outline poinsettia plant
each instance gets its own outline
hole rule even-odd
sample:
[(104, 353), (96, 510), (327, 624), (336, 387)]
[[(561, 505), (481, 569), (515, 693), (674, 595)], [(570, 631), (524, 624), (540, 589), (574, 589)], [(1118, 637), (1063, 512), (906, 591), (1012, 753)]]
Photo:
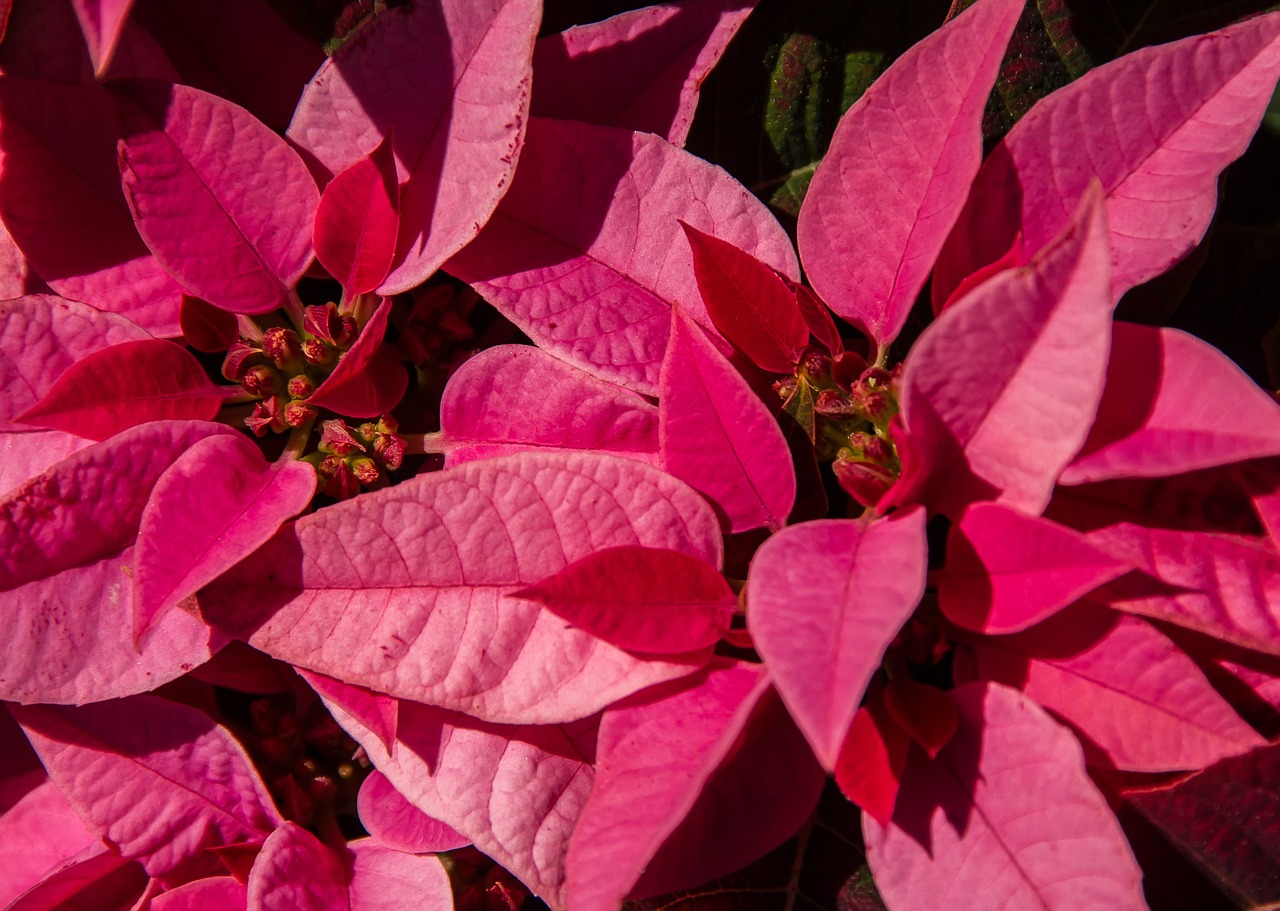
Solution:
[[(0, 898), (9, 908), (310, 909), (726, 907), (1048, 908), (1253, 907), (1276, 900), (1272, 860), (1280, 673), (1280, 405), (1229, 357), (1179, 326), (1214, 270), (1223, 174), (1250, 146), (1280, 76), (1280, 15), (1244, 3), (1211, 5), (1192, 26), (1165, 12), (984, 0), (853, 23), (742, 0), (690, 0), (602, 12), (552, 0), (414, 0), (392, 3), (17, 0), (0, 5), (0, 418), (3, 422), (0, 709)], [(746, 127), (726, 113), (745, 88), (768, 113)], [(775, 157), (745, 166), (736, 151), (756, 143)]]

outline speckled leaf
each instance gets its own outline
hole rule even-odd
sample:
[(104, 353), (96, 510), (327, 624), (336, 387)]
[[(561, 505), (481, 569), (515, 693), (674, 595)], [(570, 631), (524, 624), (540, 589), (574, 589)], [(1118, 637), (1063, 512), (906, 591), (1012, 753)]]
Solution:
[(680, 550), (719, 566), (721, 542), (714, 514), (696, 493), (671, 477), (632, 460), (596, 454), (520, 454), (424, 475), (303, 517), (201, 593), (204, 616), (277, 658), (387, 694), (424, 701), (506, 723), (547, 723), (583, 717), (638, 689), (691, 672), (706, 660), (705, 653), (644, 662), (566, 624), (534, 603), (513, 597), (513, 593), (600, 549), (627, 544)]

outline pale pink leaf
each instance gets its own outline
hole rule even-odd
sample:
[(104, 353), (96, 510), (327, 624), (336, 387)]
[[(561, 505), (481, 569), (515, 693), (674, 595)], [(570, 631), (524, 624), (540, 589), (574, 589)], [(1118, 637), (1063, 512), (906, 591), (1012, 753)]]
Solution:
[(408, 386), (408, 375), (396, 356), (382, 345), (391, 307), (391, 298), (383, 298), (350, 349), (344, 353), (334, 370), (320, 385), (308, 400), (310, 405), (331, 410), (348, 417), (371, 418), (389, 412), (402, 398)]
[(764, 692), (732, 752), (704, 783), (694, 805), (655, 855), (632, 891), (631, 898), (661, 895), (702, 885), (712, 878), (731, 874), (773, 850), (798, 832), (812, 816), (827, 777), (775, 691)]
[(157, 335), (176, 336), (181, 289), (154, 258), (135, 228), (122, 192), (116, 160), (117, 129), (107, 94), (100, 89), (6, 76), (0, 83), (0, 205), (5, 227), (33, 268), (59, 294), (126, 317)]
[(309, 832), (292, 822), (286, 822), (268, 836), (250, 872), (247, 884), (248, 908), (252, 911), (349, 911), (346, 871), (340, 858)]
[(295, 667), (295, 672), (302, 677), (316, 693), (327, 699), (341, 703), (346, 711), (358, 720), (361, 726), (371, 731), (387, 749), (391, 749), (396, 738), (398, 727), (398, 710), (399, 700), (361, 687), (355, 686), (327, 676)]
[(1078, 484), (1111, 478), (1171, 475), (1280, 453), (1280, 405), (1217, 349), (1179, 330), (1116, 322), (1114, 329), (1112, 354), (1097, 418), (1078, 456), (1061, 474), (1061, 484)]
[(960, 711), (961, 728), (933, 762), (914, 750), (908, 758), (892, 823), (883, 827), (866, 815), (862, 818), (868, 862), (882, 897), (896, 911), (930, 911), (950, 905), (971, 911), (1005, 911), (1012, 908), (1035, 908), (1044, 911), (1115, 911), (1144, 909), (1140, 870), (1119, 825), (1102, 796), (1086, 774), (1081, 750), (1073, 735), (1020, 693), (996, 684), (962, 686), (951, 693)]
[(671, 321), (670, 308), (677, 303), (708, 329), (711, 325), (697, 288), (690, 251), (678, 220), (739, 247), (792, 280), (799, 274), (791, 242), (765, 206), (725, 172), (651, 135), (582, 123), (533, 118), (513, 186), (481, 234), (445, 266), (449, 272), (470, 284), (523, 330), (540, 347), (588, 371), (645, 394), (655, 394)]
[(277, 658), (387, 694), (436, 704), (496, 721), (539, 724), (586, 716), (639, 688), (687, 674), (706, 660), (705, 653), (644, 661), (570, 626), (537, 605), (511, 594), (598, 550), (623, 544), (676, 549), (719, 566), (721, 542), (714, 514), (695, 492), (661, 472), (631, 460), (599, 455), (525, 453), (424, 475), (303, 517), (200, 594), (204, 615)]
[(728, 629), (738, 600), (716, 568), (693, 556), (678, 551), (624, 546), (599, 551), (569, 565), (554, 575), (520, 591), (514, 596), (535, 601), (575, 626), (627, 651), (659, 655), (692, 651), (714, 645)]
[(236, 433), (223, 425), (191, 422), (157, 422), (127, 430), (107, 441), (77, 452), (0, 498), (0, 639), (24, 645), (0, 653), (0, 697), (20, 702), (90, 702), (150, 690), (204, 662), (222, 640), (194, 616), (177, 610), (163, 617), (150, 643), (139, 656), (131, 637), (133, 546), (145, 504), (157, 479), (185, 450), (209, 435)]
[(299, 461), (266, 462), (257, 446), (245, 436), (219, 436), (201, 440), (183, 454), (159, 477), (141, 518), (135, 554), (134, 603), (134, 634), (140, 642), (163, 612), (192, 595), (266, 542), (286, 522), (308, 506), (316, 488), (316, 472), (310, 464)]
[(1089, 592), (1136, 567), (1094, 547), (1076, 530), (993, 503), (979, 503), (969, 506), (951, 530), (947, 544), (947, 565), (933, 576), (940, 609), (948, 619), (966, 629), (995, 634), (1009, 633), (1024, 629), (1068, 606)]
[(150, 337), (147, 331), (122, 317), (97, 310), (87, 305), (49, 295), (30, 295), (0, 302), (0, 422), (6, 422), (33, 406), (44, 396), (63, 373), (79, 360), (104, 348)]
[(391, 754), (336, 702), (325, 700), (337, 721), (362, 744), (374, 764), (410, 802), (431, 817), (447, 823), (473, 842), (475, 846), (518, 877), (531, 891), (554, 907), (563, 907), (564, 857), (573, 828), (592, 787), (596, 718), (568, 725), (510, 726), (488, 724), (463, 715), (414, 703), (402, 702), (400, 736)]
[(105, 71), (115, 50), (125, 18), (134, 0), (72, 0), (72, 6), (79, 20), (95, 71), (100, 75)]
[(710, 317), (721, 334), (763, 370), (790, 375), (795, 371), (801, 351), (808, 342), (811, 333), (795, 293), (777, 273), (737, 247), (682, 223), (693, 255), (694, 270), (701, 297)]
[(944, 312), (922, 335), (907, 357), (902, 405), (911, 446), (922, 463), (917, 476), (905, 478), (889, 496), (899, 502), (924, 499), (932, 508), (954, 517), (973, 499), (993, 499), (1036, 515), (1044, 509), (1059, 474), (1084, 442), (1102, 391), (1110, 344), (1111, 310), (1105, 215), (1099, 189), (1094, 188), (1065, 232), (1024, 268), (998, 274)]
[(59, 431), (32, 430), (28, 432), (6, 431), (0, 432), (0, 495), (6, 494), (19, 486), (28, 479), (42, 472), (76, 452), (93, 444), (92, 440)]
[(516, 165), (527, 119), (533, 43), (541, 10), (540, 0), (427, 0), (380, 15), (338, 50), (307, 87), (289, 130), (289, 137), (334, 174), (370, 153), (389, 132), (401, 183), (400, 231), (395, 264), (378, 291), (389, 296), (417, 286), (476, 235), (506, 191)]
[(123, 857), (140, 860), (152, 877), (215, 871), (220, 865), (205, 848), (261, 839), (283, 822), (246, 752), (230, 732), (196, 709), (145, 694), (76, 708), (43, 706), (13, 707), (13, 711), (52, 778), (95, 832), (118, 847)]
[(1119, 523), (1088, 532), (1085, 537), (1095, 546), (1140, 566), (1148, 574), (1161, 582), (1124, 578), (1109, 586), (1104, 601), (1117, 609), (1171, 622), (1248, 648), (1280, 655), (1280, 554), (1261, 539), (1210, 533), (1199, 533)]
[(1196, 35), (1170, 44), (1140, 49), (1092, 71), (1042, 100), (1023, 117), (982, 166), (965, 207), (941, 255), (932, 285), (935, 304), (945, 300), (957, 283), (1008, 251), (1020, 231), (1023, 256), (1033, 255), (1066, 226), (1093, 180), (1102, 183), (1110, 228), (1113, 297), (1169, 268), (1201, 240), (1214, 211), (1219, 172), (1245, 150), (1272, 96), (1280, 66), (1280, 14), (1269, 13), (1206, 35)]
[[(274, 4), (251, 0), (220, 0), (216, 3), (193, 3), (188, 0), (136, 0), (128, 25), (138, 24), (164, 51), (177, 73), (170, 81), (193, 86), (243, 106), (273, 130), (283, 131), (288, 125), (304, 85), (326, 59), (318, 43), (282, 19)], [(135, 72), (117, 73), (113, 66), (110, 76), (143, 75)]]
[(533, 61), (536, 77), (530, 111), (533, 115), (611, 125), (660, 135), (676, 145), (683, 146), (697, 105), (700, 86), (753, 6), (756, 0), (686, 0), (643, 7), (540, 39), (535, 46)]
[(826, 770), (833, 770), (847, 732), (867, 686), (892, 640), (917, 606), (926, 584), (925, 511), (916, 507), (876, 521), (820, 520), (789, 527), (765, 542), (752, 560), (748, 584), (748, 619), (755, 646), (767, 664), (777, 689)]
[(42, 880), (8, 905), (4, 911), (130, 911), (148, 885), (148, 876), (139, 863), (124, 859), (97, 842), (47, 874)]
[(125, 342), (87, 354), (66, 369), (37, 403), (12, 419), (16, 423), (61, 431), (100, 441), (132, 426), (159, 420), (212, 420), (233, 387), (214, 385), (198, 360), (184, 348), (164, 339), (142, 339)]
[(961, 208), (982, 159), (982, 116), (1009, 38), (1024, 7), (1024, 0), (981, 0), (900, 56), (841, 118), (827, 152), (815, 172), (799, 214), (798, 241), (807, 274), (815, 290), (837, 314), (855, 323), (880, 345), (888, 345), (899, 333)]
[(358, 812), (361, 823), (377, 843), (396, 850), (417, 854), (432, 853), (454, 850), (470, 843), (468, 839), (446, 824), (428, 816), (408, 801), (382, 773), (375, 769), (366, 778), (361, 786), (357, 801)]
[(349, 888), (349, 911), (453, 911), (454, 905), (450, 879), (440, 859), (434, 856), (420, 856), (389, 849), (366, 838), (350, 843), (349, 850), (353, 856)]
[(12, 900), (42, 879), (47, 872), (92, 844), (98, 844), (100, 839), (90, 833), (56, 785), (47, 781), (28, 792), (14, 805), (0, 815), (0, 906), (7, 906)]
[(597, 745), (596, 773), (591, 793), (579, 817), (565, 857), (567, 904), (582, 911), (612, 911), (620, 906), (662, 844), (693, 807), (704, 784), (732, 750), (755, 705), (770, 686), (763, 666), (734, 663), (713, 665), (694, 678), (671, 684), (610, 708), (602, 717)]
[(311, 232), (320, 193), (298, 154), (287, 143), (240, 106), (196, 89), (149, 80), (120, 80), (112, 83), (123, 134), (118, 150), (122, 182), (137, 227), (152, 252), (190, 293), (232, 312), (259, 314), (278, 308), (312, 259)]
[(659, 437), (662, 468), (706, 495), (717, 508), (725, 533), (746, 531), (763, 526), (775, 531), (784, 525), (796, 498), (796, 478), (790, 450), (773, 413), (729, 361), (719, 353), (701, 328), (677, 307), (672, 310), (671, 338), (659, 379)]
[(232, 876), (216, 876), (197, 880), (179, 886), (151, 899), (148, 911), (247, 911), (247, 887)]
[(1247, 725), (1215, 689), (1190, 657), (1146, 621), (1082, 604), (1018, 635), (971, 639), (978, 677), (1015, 687), (1080, 731), (1087, 760), (1132, 771), (1151, 772), (1198, 769), (1265, 744), (1265, 740)]
[(443, 452), (449, 465), (507, 453), (548, 448), (608, 452), (658, 464), (658, 408), (633, 393), (593, 376), (528, 345), (504, 345), (486, 349), (467, 360), (450, 378), (440, 404), (441, 433), (432, 439), (431, 449)]
[(315, 248), (317, 258), (333, 277), (339, 281), (348, 297), (371, 291), (379, 285), (390, 269), (395, 252), (399, 220), (399, 191), (389, 138), (383, 140), (370, 154), (356, 161), (334, 177), (322, 192), (315, 220)]

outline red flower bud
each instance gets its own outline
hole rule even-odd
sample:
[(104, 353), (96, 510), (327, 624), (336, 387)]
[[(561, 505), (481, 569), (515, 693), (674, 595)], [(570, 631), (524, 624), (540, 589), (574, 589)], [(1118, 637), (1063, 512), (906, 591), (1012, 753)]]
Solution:
[(266, 331), (263, 340), (263, 352), (274, 361), (279, 368), (286, 369), (295, 365), (302, 356), (301, 342), (297, 333), (287, 328), (274, 327)]
[(222, 366), (222, 374), (229, 381), (238, 383), (249, 369), (254, 366), (266, 364), (267, 360), (262, 350), (241, 339), (234, 342), (227, 353)]
[(281, 385), (281, 377), (273, 368), (265, 365), (258, 365), (248, 369), (240, 381), (243, 388), (250, 394), (264, 396), (274, 393)]
[(841, 487), (859, 503), (865, 507), (873, 507), (896, 480), (895, 476), (883, 467), (862, 462), (856, 462), (846, 458), (843, 453), (833, 464), (833, 470)]
[(330, 302), (322, 306), (309, 306), (304, 309), (303, 326), (305, 332), (328, 343), (335, 343), (338, 337), (343, 332), (343, 325), (335, 303)]
[(336, 358), (336, 349), (331, 345), (317, 338), (303, 340), (301, 344), (304, 358), (307, 362), (317, 366), (329, 366)]
[(326, 420), (322, 426), (322, 435), (318, 448), (323, 452), (344, 456), (359, 452), (367, 452), (365, 446), (360, 443), (341, 420)]
[(361, 484), (366, 486), (374, 484), (379, 480), (380, 474), (377, 466), (373, 459), (366, 457), (352, 459), (351, 469), (356, 478)]
[(284, 421), (283, 408), (287, 404), (287, 400), (279, 396), (271, 396), (256, 404), (253, 412), (250, 416), (245, 418), (245, 424), (259, 437), (263, 436), (269, 431), (282, 432), (286, 425)]
[(289, 379), (287, 387), (290, 396), (295, 399), (305, 399), (310, 397), (314, 392), (316, 387), (313, 381), (304, 374), (299, 374)]
[(406, 448), (406, 443), (402, 438), (392, 433), (377, 434), (374, 443), (374, 451), (389, 471), (395, 471), (401, 466)]
[(317, 418), (319, 414), (319, 410), (301, 401), (291, 401), (284, 407), (283, 418), (286, 424), (291, 427), (300, 427)]

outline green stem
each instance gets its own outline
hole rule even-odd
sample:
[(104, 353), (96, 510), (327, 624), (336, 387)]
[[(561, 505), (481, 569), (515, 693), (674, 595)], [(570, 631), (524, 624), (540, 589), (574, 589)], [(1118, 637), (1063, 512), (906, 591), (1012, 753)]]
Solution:
[(399, 434), (406, 444), (405, 455), (434, 454), (445, 454), (448, 450), (446, 437), (443, 431), (438, 431), (433, 433), (419, 434)]
[(281, 461), (291, 461), (299, 459), (304, 453), (315, 423), (313, 419), (293, 429), (285, 448), (281, 455)]

